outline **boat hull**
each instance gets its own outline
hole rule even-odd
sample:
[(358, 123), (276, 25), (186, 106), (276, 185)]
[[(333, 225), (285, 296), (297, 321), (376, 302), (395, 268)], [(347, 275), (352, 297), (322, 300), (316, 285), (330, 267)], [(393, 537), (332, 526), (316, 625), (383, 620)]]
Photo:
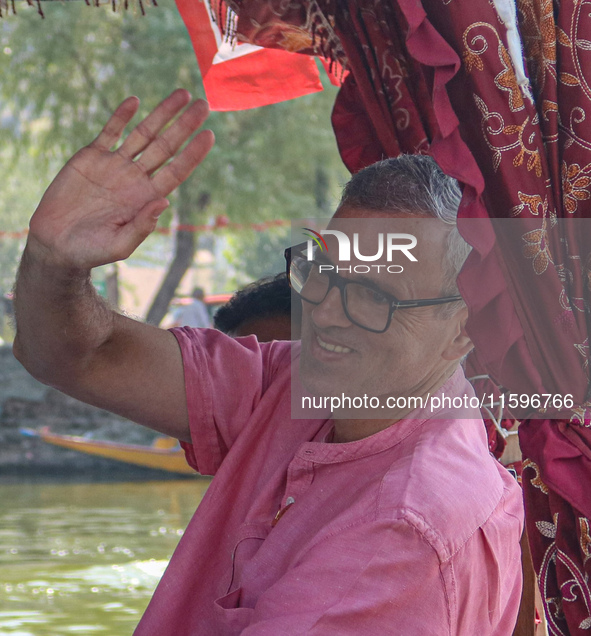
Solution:
[(25, 431), (29, 434), (34, 434), (47, 443), (61, 447), (96, 456), (100, 456), (117, 461), (179, 474), (196, 474), (194, 470), (187, 464), (183, 450), (177, 447), (173, 448), (162, 448), (120, 443), (108, 441), (92, 440), (83, 437), (55, 434), (45, 427), (37, 431)]

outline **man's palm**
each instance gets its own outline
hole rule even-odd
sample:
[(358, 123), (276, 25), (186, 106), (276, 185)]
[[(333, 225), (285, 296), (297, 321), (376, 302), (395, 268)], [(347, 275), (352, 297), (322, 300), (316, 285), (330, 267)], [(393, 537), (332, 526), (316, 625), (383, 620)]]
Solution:
[[(181, 183), (203, 159), (213, 144), (213, 134), (208, 131), (201, 132), (177, 155), (178, 150), (207, 117), (207, 104), (195, 101), (164, 133), (158, 134), (190, 100), (186, 91), (176, 91), (159, 105), (147, 118), (136, 127), (116, 151), (109, 150), (120, 138), (124, 127), (137, 111), (138, 100), (130, 97), (117, 109), (97, 139), (77, 153), (60, 172), (45, 194), (30, 224), (30, 237), (58, 263), (73, 267), (87, 269), (128, 257), (155, 227), (158, 217), (169, 204), (165, 197)], [(159, 168), (172, 159), (163, 169)]]

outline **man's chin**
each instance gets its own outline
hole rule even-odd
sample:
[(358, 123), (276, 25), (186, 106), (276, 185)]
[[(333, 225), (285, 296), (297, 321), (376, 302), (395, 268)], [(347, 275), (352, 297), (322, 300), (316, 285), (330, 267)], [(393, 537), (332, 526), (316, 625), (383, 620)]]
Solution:
[(303, 387), (309, 395), (320, 397), (332, 397), (341, 396), (343, 393), (348, 394), (351, 388), (342, 378), (340, 379), (313, 364), (310, 366), (300, 361), (300, 380)]
[(355, 365), (351, 364), (335, 363), (319, 360), (303, 345), (302, 348), (299, 363), (300, 380), (302, 385), (310, 395), (326, 397), (331, 397), (344, 395), (359, 395), (359, 377), (356, 373)]

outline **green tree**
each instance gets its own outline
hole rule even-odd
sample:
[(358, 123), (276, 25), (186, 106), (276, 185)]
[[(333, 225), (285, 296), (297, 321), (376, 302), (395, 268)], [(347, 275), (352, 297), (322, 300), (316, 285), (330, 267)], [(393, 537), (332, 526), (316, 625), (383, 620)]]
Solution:
[(251, 231), (238, 235), (232, 235), (228, 240), (228, 248), (224, 251), (224, 255), (229, 264), (234, 268), (237, 273), (232, 280), (234, 287), (241, 287), (250, 282), (266, 276), (274, 275), (285, 270), (284, 250), (290, 244), (290, 228), (288, 226), (261, 231)]
[[(30, 215), (43, 191), (43, 186), (30, 178), (34, 167), (34, 162), (29, 156), (24, 156), (12, 164), (9, 170), (3, 170), (4, 176), (0, 190), (0, 296), (10, 290), (14, 282), (18, 261), (24, 245), (25, 240), (22, 231), (26, 226)], [(8, 155), (10, 149), (4, 147), (0, 152), (0, 161)], [(3, 331), (0, 324), (0, 337)], [(28, 217), (23, 211), (28, 210)]]
[[(3, 173), (24, 156), (36, 163), (31, 173), (37, 184), (47, 185), (50, 176), (74, 151), (94, 138), (116, 105), (131, 93), (142, 98), (140, 116), (145, 115), (174, 88), (183, 87), (202, 95), (198, 66), (186, 30), (171, 0), (163, 0), (159, 7), (148, 9), (146, 17), (89, 7), (79, 3), (48, 3), (44, 10), (47, 18), (43, 22), (32, 8), (20, 8), (18, 16), (0, 22), (0, 95), (5, 106), (0, 122), (0, 144), (11, 149), (1, 156)], [(207, 160), (170, 202), (180, 224), (199, 225), (220, 214), (238, 222), (259, 222), (269, 219), (320, 215), (345, 172), (338, 156), (328, 118), (329, 109), (334, 100), (334, 88), (328, 86), (326, 92), (259, 109), (228, 113), (213, 113), (207, 125), (216, 133), (217, 143)], [(194, 233), (180, 231), (176, 238), (176, 250), (164, 284), (149, 314), (149, 321), (159, 323), (184, 272), (192, 261), (196, 244)], [(21, 217), (28, 218), (32, 210), (28, 205)]]

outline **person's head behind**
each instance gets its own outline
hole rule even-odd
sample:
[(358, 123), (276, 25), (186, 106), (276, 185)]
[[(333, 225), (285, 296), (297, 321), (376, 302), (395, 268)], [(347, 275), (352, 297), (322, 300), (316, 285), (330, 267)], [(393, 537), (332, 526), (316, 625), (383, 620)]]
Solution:
[[(385, 237), (387, 232), (403, 232), (418, 239), (412, 254), (418, 257), (418, 263), (410, 263), (400, 251), (392, 255), (401, 270), (398, 274), (385, 272), (390, 259), (386, 249), (376, 262), (381, 264), (382, 270), (368, 267), (365, 257), (339, 262), (335, 236), (325, 236), (329, 249), (319, 254), (320, 264), (314, 266), (318, 277), (333, 280), (326, 285), (324, 295), (303, 302), (301, 376), (307, 389), (315, 394), (334, 395), (343, 392), (352, 395), (422, 395), (441, 386), (472, 346), (464, 330), (467, 311), (462, 301), (447, 302), (458, 295), (456, 277), (470, 250), (455, 227), (461, 192), (458, 182), (443, 173), (431, 157), (407, 155), (379, 162), (355, 174), (345, 187), (341, 201), (328, 229), (345, 231), (353, 246), (355, 238), (359, 240), (360, 254), (371, 255), (376, 254), (374, 229)], [(365, 327), (344, 306), (353, 297), (351, 283), (360, 283), (355, 289), (367, 289), (367, 302), (377, 307), (375, 298), (381, 297), (380, 306), (389, 310), (390, 320), (382, 331)], [(398, 301), (425, 301), (424, 306), (404, 307), (397, 305)], [(330, 274), (322, 272), (321, 263), (336, 266)], [(341, 265), (362, 264), (352, 271)], [(305, 299), (306, 285), (300, 295)], [(437, 306), (431, 300), (444, 303)]]
[(195, 287), (192, 292), (191, 297), (197, 300), (203, 301), (205, 296), (204, 291), (201, 287)]
[(255, 334), (260, 342), (265, 342), (273, 340), (287, 340), (299, 338), (300, 304), (296, 296), (297, 305), (294, 306), (294, 322), (292, 330), (292, 294), (285, 272), (272, 277), (264, 278), (254, 282), (235, 293), (227, 303), (218, 309), (214, 317), (214, 327), (233, 337)]

